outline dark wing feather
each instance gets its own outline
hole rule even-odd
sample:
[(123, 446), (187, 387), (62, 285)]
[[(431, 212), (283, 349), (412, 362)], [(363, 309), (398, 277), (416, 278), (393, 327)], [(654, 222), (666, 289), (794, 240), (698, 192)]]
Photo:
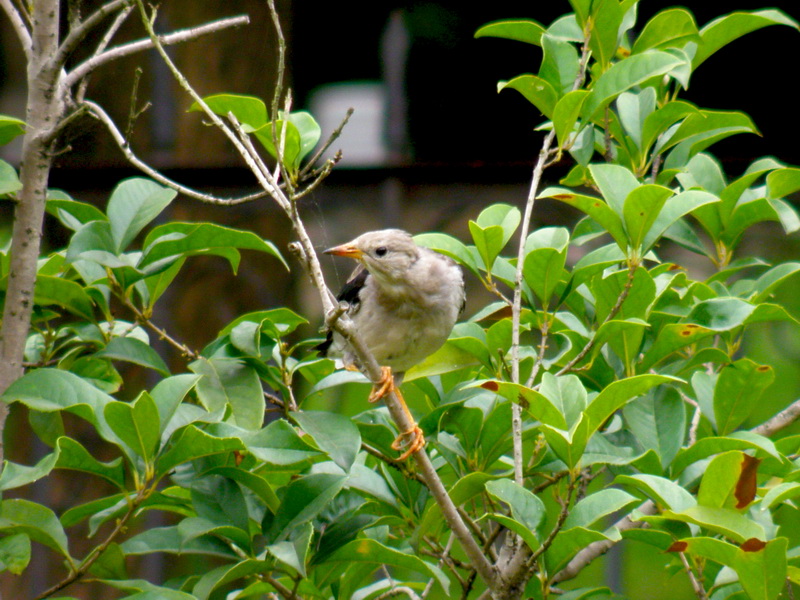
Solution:
[[(360, 290), (365, 286), (369, 273), (363, 265), (359, 265), (353, 272), (337, 296), (338, 302), (345, 302), (350, 305), (350, 312), (354, 312), (358, 310), (360, 299)], [(327, 353), (333, 341), (333, 332), (328, 330), (325, 341), (314, 347), (318, 350), (321, 356), (327, 356)]]

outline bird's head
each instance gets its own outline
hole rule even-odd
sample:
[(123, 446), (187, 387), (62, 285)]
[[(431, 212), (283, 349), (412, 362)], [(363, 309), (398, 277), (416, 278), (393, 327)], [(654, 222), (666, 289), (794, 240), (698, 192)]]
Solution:
[(361, 262), (372, 275), (386, 283), (395, 283), (402, 280), (406, 272), (419, 257), (419, 248), (414, 242), (410, 234), (402, 230), (396, 229), (386, 229), (365, 233), (348, 243), (325, 250), (327, 254), (350, 257)]

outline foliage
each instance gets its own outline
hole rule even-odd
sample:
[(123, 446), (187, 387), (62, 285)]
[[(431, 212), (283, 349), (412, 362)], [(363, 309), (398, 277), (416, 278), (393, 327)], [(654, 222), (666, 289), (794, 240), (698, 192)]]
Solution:
[[(469, 243), (438, 233), (418, 235), (417, 241), (452, 256), (499, 298), (457, 326), (446, 345), (406, 377), (437, 473), (490, 562), (521, 586), (483, 581), (442, 517), (443, 509), (413, 465), (392, 460), (395, 431), (387, 410), (377, 406), (352, 417), (302, 408), (305, 399), (352, 380), (294, 336), (305, 318), (284, 307), (239, 316), (197, 353), (153, 325), (153, 311), (186, 261), (197, 255), (221, 255), (236, 271), (242, 249), (267, 253), (286, 266), (278, 248), (251, 232), (205, 223), (152, 223), (177, 194), (146, 178), (125, 179), (111, 194), (105, 212), (53, 189), (46, 210), (72, 233), (67, 247), (40, 257), (34, 297), (35, 310), (25, 352), (28, 372), (7, 389), (2, 400), (26, 407), (33, 430), (53, 450), (34, 466), (5, 462), (0, 490), (15, 490), (63, 469), (106, 481), (113, 493), (57, 515), (46, 506), (18, 498), (0, 502), (0, 565), (12, 574), (25, 574), (34, 541), (63, 558), (65, 585), (88, 575), (134, 598), (257, 598), (269, 593), (302, 598), (374, 598), (401, 585), (417, 596), (476, 597), (490, 584), (498, 597), (550, 598), (604, 549), (619, 541), (656, 547), (693, 581), (698, 598), (776, 599), (789, 583), (800, 584), (799, 553), (775, 521), (777, 510), (796, 511), (799, 437), (775, 437), (792, 415), (754, 424), (752, 413), (776, 378), (771, 365), (754, 363), (742, 349), (748, 331), (766, 322), (798, 322), (771, 294), (800, 270), (800, 262), (771, 265), (738, 252), (748, 229), (771, 220), (792, 234), (800, 222), (786, 196), (800, 189), (800, 170), (768, 158), (757, 160), (740, 175), (728, 176), (708, 149), (719, 140), (757, 129), (744, 113), (701, 108), (679, 99), (698, 66), (725, 44), (762, 26), (798, 25), (777, 10), (729, 14), (699, 29), (686, 9), (668, 9), (637, 25), (635, 0), (571, 1), (573, 11), (546, 27), (531, 21), (506, 21), (483, 26), (475, 36), (497, 36), (542, 47), (541, 70), (498, 85), (522, 93), (547, 120), (543, 167), (570, 156), (576, 164), (564, 181), (539, 193), (586, 213), (573, 229), (544, 227), (523, 238), (519, 258), (508, 249), (523, 219), (517, 207), (491, 205), (469, 222)], [(321, 137), (309, 113), (283, 111), (272, 122), (261, 99), (221, 94), (204, 99), (214, 114), (232, 116), (282, 164), (293, 186), (302, 181), (303, 164)], [(206, 556), (212, 568), (179, 573), (167, 583), (145, 581), (129, 571), (129, 558), (155, 553)], [(161, 380), (128, 402), (116, 398), (124, 380), (117, 367), (126, 361), (153, 370)], [(67, 412), (87, 422), (116, 455), (104, 463), (69, 430)], [(667, 257), (675, 244), (712, 263), (714, 274), (701, 280)], [(148, 329), (184, 351), (188, 363), (174, 374), (151, 345)], [(523, 481), (514, 481), (513, 410), (522, 410)], [(67, 530), (79, 524), (97, 543), (88, 555), (76, 557)], [(12, 166), (0, 162), (0, 194), (12, 198), (22, 186)], [(169, 526), (133, 527), (148, 510), (168, 513)], [(21, 121), (1, 118), (0, 141), (24, 133)], [(580, 588), (564, 598), (610, 597), (606, 588)], [(522, 558), (519, 572), (500, 569), (508, 552)], [(280, 418), (264, 421), (266, 405), (282, 409)], [(522, 311), (509, 310), (516, 287), (521, 295)], [(0, 264), (3, 290), (9, 275), (5, 254)], [(522, 344), (514, 349), (514, 327), (521, 328)], [(512, 377), (511, 361), (519, 360), (519, 378)], [(611, 526), (609, 517), (622, 514), (628, 519)]]

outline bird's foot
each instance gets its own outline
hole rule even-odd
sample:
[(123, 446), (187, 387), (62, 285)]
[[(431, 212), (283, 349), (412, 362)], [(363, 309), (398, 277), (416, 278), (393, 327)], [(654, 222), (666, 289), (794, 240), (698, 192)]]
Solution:
[(392, 449), (400, 451), (405, 447), (404, 453), (395, 460), (399, 461), (404, 461), (411, 455), (424, 447), (426, 442), (421, 429), (415, 422), (412, 427), (398, 436), (391, 445)]
[(391, 368), (383, 366), (385, 367), (381, 367), (381, 378), (373, 387), (368, 399), (369, 403), (375, 403), (393, 391), (397, 392), (399, 397), (398, 390), (394, 383), (394, 379)]
[(393, 375), (390, 367), (382, 367), (382, 374), (379, 382), (374, 385), (369, 397), (369, 402), (373, 403), (393, 392), (396, 396), (408, 420), (411, 424), (409, 428), (398, 436), (392, 444), (392, 448), (399, 451), (405, 449), (403, 453), (397, 460), (401, 461), (405, 460), (412, 454), (424, 447), (425, 443), (425, 439), (421, 429), (414, 420), (399, 389), (395, 384)]

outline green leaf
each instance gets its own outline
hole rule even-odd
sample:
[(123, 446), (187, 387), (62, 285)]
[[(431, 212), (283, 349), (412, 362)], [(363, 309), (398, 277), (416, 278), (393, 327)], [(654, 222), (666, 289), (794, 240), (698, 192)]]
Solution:
[(479, 28), (474, 35), (475, 38), (488, 37), (495, 37), (519, 41), (539, 46), (541, 43), (541, 37), (545, 30), (544, 27), (535, 21), (519, 19), (520, 20), (506, 20), (490, 23)]
[[(78, 283), (64, 278), (44, 275), (37, 275), (34, 291), (34, 303), (42, 306), (57, 305), (82, 318), (89, 321), (94, 321), (93, 304), (91, 297), (87, 294), (86, 289)], [(5, 281), (2, 287), (6, 287)]]
[(673, 195), (673, 191), (668, 188), (653, 184), (646, 184), (638, 187), (629, 193), (625, 200), (623, 214), (625, 225), (632, 247), (644, 251), (643, 242), (660, 214), (665, 204)]
[(498, 501), (503, 502), (509, 506), (511, 517), (529, 531), (538, 534), (544, 522), (546, 510), (542, 501), (530, 491), (509, 479), (497, 479), (499, 480), (488, 481), (485, 486), (487, 492)]
[(580, 67), (578, 52), (573, 44), (560, 38), (545, 34), (541, 39), (543, 51), (542, 64), (539, 71), (539, 76), (549, 81), (559, 95), (565, 94), (571, 90), (578, 75)]
[(700, 439), (693, 445), (679, 452), (672, 464), (673, 476), (677, 476), (690, 465), (706, 457), (731, 450), (755, 450), (757, 456), (764, 457), (770, 456), (780, 462), (786, 460), (778, 451), (772, 441), (760, 435), (747, 431), (738, 431), (725, 437), (708, 437)]
[(615, 484), (632, 486), (653, 500), (662, 508), (668, 508), (676, 512), (682, 511), (697, 504), (694, 497), (685, 489), (676, 483), (666, 478), (647, 474), (635, 474), (631, 475), (619, 475), (614, 479)]
[(59, 369), (49, 368), (31, 371), (11, 384), (1, 399), (7, 403), (20, 402), (34, 410), (46, 412), (66, 410), (92, 423), (104, 439), (116, 444), (119, 440), (108, 426), (103, 416), (104, 406), (115, 399), (73, 374)]
[(128, 337), (115, 337), (102, 349), (93, 356), (109, 359), (125, 361), (152, 369), (165, 376), (169, 376), (169, 370), (166, 364), (157, 352), (149, 345), (139, 339)]
[(350, 542), (336, 551), (326, 559), (326, 563), (342, 562), (347, 563), (367, 563), (371, 564), (393, 566), (404, 569), (408, 569), (434, 578), (440, 585), (447, 595), (449, 588), (449, 580), (437, 566), (426, 562), (414, 555), (399, 551), (384, 545), (375, 540), (367, 538), (362, 538)]
[(79, 471), (101, 477), (114, 485), (121, 490), (125, 490), (125, 472), (121, 457), (106, 463), (97, 460), (77, 441), (68, 437), (61, 437), (56, 441), (57, 459), (55, 468)]
[(521, 219), (520, 211), (515, 207), (505, 204), (495, 204), (483, 210), (476, 221), (469, 221), (469, 228), (476, 246), (482, 258), (487, 271), (491, 271), (494, 261), (508, 242), (516, 229)]
[(586, 409), (585, 414), (589, 424), (589, 431), (593, 433), (617, 410), (635, 398), (642, 395), (655, 386), (666, 383), (683, 383), (680, 379), (664, 375), (646, 374), (626, 378), (613, 382), (607, 386), (591, 401)]
[(682, 101), (672, 101), (657, 109), (646, 117), (642, 129), (641, 151), (644, 156), (660, 136), (665, 136), (665, 143), (669, 138), (667, 132), (671, 126), (689, 115), (696, 114), (700, 114), (699, 109), (690, 103)]
[(46, 206), (47, 213), (55, 217), (67, 228), (77, 232), (83, 225), (92, 221), (105, 221), (107, 219), (104, 213), (92, 204), (75, 201), (57, 190), (49, 190)]
[(177, 195), (176, 191), (160, 185), (153, 181), (143, 178), (132, 178), (123, 181), (114, 189), (108, 203), (107, 211), (116, 252), (120, 253), (132, 242), (139, 232), (163, 211)]
[(58, 453), (53, 453), (47, 455), (39, 461), (36, 465), (31, 467), (25, 465), (21, 465), (5, 460), (3, 466), (0, 476), (0, 491), (18, 488), (34, 482), (48, 475), (55, 466), (58, 457)]
[(22, 533), (28, 536), (31, 540), (36, 541), (54, 550), (73, 564), (68, 549), (68, 540), (63, 528), (55, 514), (48, 507), (23, 499), (13, 499), (0, 501), (0, 532), (7, 532), (13, 535)]
[(782, 168), (771, 171), (766, 177), (767, 189), (767, 199), (779, 199), (784, 198), (800, 189), (800, 169), (796, 168)]
[(563, 529), (567, 530), (574, 527), (592, 528), (596, 525), (605, 517), (615, 512), (624, 510), (634, 504), (640, 503), (639, 499), (623, 490), (612, 488), (607, 488), (588, 495), (577, 503), (570, 512), (563, 524)]
[(661, 48), (682, 46), (687, 41), (700, 41), (698, 30), (692, 14), (684, 8), (671, 8), (658, 13), (646, 24), (634, 43), (631, 52), (635, 54), (651, 48)]
[(227, 405), (231, 407), (233, 422), (245, 429), (256, 430), (261, 429), (264, 417), (265, 403), (261, 382), (256, 370), (238, 359), (228, 358), (201, 358), (188, 365), (192, 371), (202, 376), (195, 386), (199, 399), (209, 412), (220, 410)]
[(539, 228), (528, 236), (525, 245), (525, 256), (523, 270), (524, 280), (542, 302), (543, 306), (547, 307), (550, 299), (561, 279), (566, 260), (569, 241), (569, 233), (567, 229), (554, 227)]
[(738, 298), (730, 297), (714, 298), (700, 302), (694, 306), (690, 314), (686, 317), (686, 321), (717, 332), (726, 331), (743, 325), (753, 312), (755, 308), (752, 304)]
[(251, 559), (245, 559), (233, 564), (227, 564), (216, 568), (204, 574), (197, 582), (192, 589), (192, 598), (199, 600), (207, 600), (214, 591), (225, 584), (232, 582), (257, 573), (263, 573), (269, 570), (269, 562)]
[(754, 303), (765, 302), (777, 287), (781, 285), (789, 278), (800, 271), (800, 263), (794, 262), (790, 262), (773, 267), (761, 275), (754, 283), (752, 292), (754, 295), (749, 299)]
[(656, 107), (656, 94), (653, 88), (647, 87), (638, 92), (625, 92), (619, 95), (616, 102), (620, 121), (626, 132), (634, 142), (639, 150), (642, 151), (642, 137), (644, 125), (647, 119), (654, 111)]
[(305, 476), (295, 480), (286, 487), (282, 503), (267, 533), (267, 539), (273, 543), (287, 538), (295, 527), (316, 517), (333, 499), (339, 492), (347, 480), (347, 476), (324, 473), (318, 473)]
[(30, 562), (31, 552), (31, 546), (30, 539), (25, 533), (20, 533), (7, 536), (0, 540), (0, 569), (6, 569), (14, 575), (20, 575), (26, 568)]
[(740, 543), (752, 538), (765, 539), (765, 533), (762, 526), (749, 518), (732, 509), (696, 505), (679, 512), (669, 510), (662, 512), (665, 518), (698, 525), (708, 530), (725, 536)]
[(461, 265), (467, 268), (478, 277), (479, 275), (477, 264), (473, 255), (465, 245), (457, 239), (446, 234), (432, 233), (427, 233), (414, 236), (414, 240), (418, 245), (428, 247), (452, 258)]
[(576, 467), (582, 457), (591, 434), (589, 420), (582, 415), (577, 422), (567, 431), (555, 428), (548, 425), (542, 425), (541, 429), (549, 446), (559, 459), (563, 461), (571, 469)]
[[(250, 132), (260, 128), (266, 124), (268, 119), (266, 107), (263, 101), (257, 97), (232, 94), (219, 94), (202, 98), (208, 107), (216, 114), (223, 117), (227, 117), (228, 113), (232, 113), (243, 126), (245, 130)], [(195, 102), (189, 107), (189, 112), (201, 112), (202, 108)]]
[(292, 418), (298, 423), (302, 430), (313, 438), (322, 451), (328, 454), (334, 462), (346, 472), (349, 472), (354, 463), (361, 446), (361, 437), (358, 429), (349, 418), (335, 413), (316, 411), (292, 412)]
[(506, 82), (502, 82), (498, 83), (498, 92), (507, 89), (513, 89), (519, 92), (543, 114), (549, 119), (552, 119), (554, 109), (559, 97), (558, 93), (548, 81), (533, 75), (523, 75)]
[(681, 59), (661, 50), (647, 50), (639, 54), (632, 55), (614, 64), (604, 73), (599, 77), (584, 104), (582, 113), (584, 117), (590, 120), (595, 119), (601, 110), (616, 98), (620, 94), (633, 87), (654, 77), (665, 74), (682, 63)]
[(607, 203), (618, 216), (623, 217), (625, 201), (634, 190), (642, 185), (633, 173), (625, 167), (613, 164), (591, 164), (589, 169), (593, 179)]
[(553, 187), (545, 189), (538, 198), (552, 198), (574, 207), (588, 215), (603, 227), (624, 251), (628, 246), (627, 239), (622, 220), (609, 205), (599, 198), (577, 194), (566, 188)]
[(244, 450), (245, 446), (240, 439), (229, 437), (217, 437), (204, 432), (192, 424), (183, 428), (177, 436), (172, 440), (168, 449), (159, 456), (156, 465), (156, 479), (160, 478), (171, 471), (177, 466), (195, 459), (216, 454), (225, 454)]
[(660, 237), (671, 227), (677, 223), (684, 215), (691, 213), (700, 207), (719, 202), (719, 198), (712, 194), (698, 190), (691, 190), (682, 192), (667, 199), (661, 210), (653, 221), (642, 242), (642, 251), (647, 252), (658, 242)]
[(154, 270), (159, 265), (167, 266), (181, 257), (200, 254), (211, 254), (223, 256), (229, 260), (234, 271), (238, 270), (239, 256), (235, 249), (247, 249), (265, 252), (277, 258), (288, 268), (287, 264), (279, 251), (271, 242), (262, 239), (252, 232), (224, 227), (211, 223), (181, 223), (173, 222), (154, 228), (146, 237), (143, 253), (138, 265), (141, 270), (149, 266)]
[(523, 401), (528, 405), (527, 411), (535, 418), (543, 423), (548, 424), (560, 429), (566, 429), (568, 425), (559, 407), (546, 396), (538, 391), (510, 382), (495, 380), (489, 380), (484, 382), (473, 384), (498, 393), (512, 402), (519, 403)]
[(0, 146), (8, 144), (11, 141), (18, 136), (25, 133), (25, 122), (19, 119), (6, 115), (0, 115)]
[(152, 310), (156, 303), (174, 280), (185, 263), (185, 259), (181, 258), (176, 261), (168, 268), (155, 275), (145, 278), (144, 283), (147, 289), (148, 294), (148, 298), (146, 299), (147, 307)]
[(305, 111), (298, 111), (289, 114), (289, 120), (297, 129), (300, 139), (300, 145), (298, 155), (295, 161), (295, 168), (297, 168), (305, 157), (309, 155), (319, 141), (321, 136), (321, 128), (311, 114)]
[[(7, 161), (0, 160), (0, 196), (11, 194), (13, 194), (22, 189), (22, 185), (19, 179), (16, 171), (13, 166), (6, 162)], [(0, 119), (0, 136), (3, 135), (2, 121)]]
[(706, 25), (700, 30), (702, 41), (699, 45), (692, 62), (693, 69), (695, 69), (713, 54), (727, 44), (744, 35), (770, 25), (786, 25), (798, 29), (798, 23), (780, 11), (771, 9), (751, 12), (737, 12), (717, 18)]
[(128, 446), (148, 463), (152, 460), (157, 448), (160, 436), (159, 419), (158, 410), (152, 397), (146, 392), (142, 392), (134, 402), (130, 403), (114, 401), (106, 405), (104, 413), (108, 424), (114, 431)]
[(677, 393), (667, 391), (669, 393), (649, 393), (643, 397), (635, 399), (624, 406), (623, 411), (624, 418), (626, 423), (643, 448), (655, 450), (663, 468), (668, 466), (682, 446), (685, 438), (686, 422), (686, 408), (682, 400)]
[(764, 391), (773, 381), (775, 377), (774, 369), (767, 365), (760, 365), (749, 359), (745, 358), (724, 367), (720, 373), (714, 391), (714, 411), (718, 434), (724, 435), (734, 430), (748, 418), (758, 403)]
[(588, 94), (588, 90), (576, 90), (569, 92), (559, 99), (554, 108), (553, 115), (553, 125), (557, 136), (559, 147), (564, 149), (571, 140), (570, 136), (573, 134), (577, 122), (584, 102)]
[(592, 3), (592, 20), (588, 43), (594, 57), (598, 62), (603, 73), (608, 67), (617, 50), (619, 30), (624, 16), (619, 0), (600, 0)]

